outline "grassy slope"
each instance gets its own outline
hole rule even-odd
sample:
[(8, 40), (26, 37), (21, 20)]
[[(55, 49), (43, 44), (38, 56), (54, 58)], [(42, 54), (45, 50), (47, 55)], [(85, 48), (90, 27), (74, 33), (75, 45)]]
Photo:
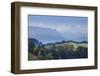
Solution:
[[(73, 45), (75, 49), (76, 48), (79, 46), (88, 47), (88, 44), (86, 43), (80, 43), (68, 42), (68, 43), (56, 44), (56, 46), (60, 46), (69, 45)], [(48, 48), (52, 46), (50, 45), (46, 45), (47, 48), (48, 46)]]
[(71, 43), (66, 43), (64, 44), (72, 45), (76, 48), (79, 46), (87, 47), (89, 46), (85, 43), (81, 43), (77, 44), (78, 43), (69, 42)]

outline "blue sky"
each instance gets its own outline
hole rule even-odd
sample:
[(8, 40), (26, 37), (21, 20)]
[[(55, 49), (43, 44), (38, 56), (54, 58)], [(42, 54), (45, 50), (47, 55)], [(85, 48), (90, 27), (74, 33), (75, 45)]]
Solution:
[[(50, 42), (54, 42), (54, 39), (56, 43), (57, 42), (56, 37), (53, 36), (56, 35), (56, 33), (59, 33), (59, 36), (60, 34), (62, 39), (57, 40), (59, 41), (62, 40), (66, 40), (67, 42), (67, 40), (82, 41), (87, 40), (88, 28), (88, 19), (87, 17), (83, 17), (67, 16), (51, 16), (35, 15), (29, 15), (28, 18), (29, 27), (34, 27), (32, 28), (38, 27), (42, 29), (42, 28), (44, 29), (48, 29), (48, 30), (47, 34), (46, 32), (45, 35), (43, 32), (45, 32), (47, 31), (43, 31), (42, 30), (43, 37), (41, 35), (41, 37), (37, 36), (38, 35), (40, 31), (39, 29), (35, 30), (37, 31), (35, 34), (35, 31), (30, 31), (32, 32), (28, 34), (31, 36), (31, 34), (33, 38), (34, 37), (40, 40), (41, 42), (46, 43)], [(53, 32), (55, 31), (52, 31), (52, 35), (50, 34), (49, 36), (49, 32), (52, 30), (54, 30), (57, 32), (54, 34)], [(43, 38), (46, 36), (47, 36), (48, 36), (47, 40), (46, 38)], [(49, 38), (49, 41), (48, 39)]]

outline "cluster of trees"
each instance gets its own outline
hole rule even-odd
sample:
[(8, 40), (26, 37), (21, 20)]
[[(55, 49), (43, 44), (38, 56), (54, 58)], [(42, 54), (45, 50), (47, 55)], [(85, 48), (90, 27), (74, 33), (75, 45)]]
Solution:
[(82, 58), (87, 58), (88, 56), (88, 50), (87, 52), (88, 48), (87, 47), (79, 46), (76, 48), (75, 49), (73, 45), (64, 45), (60, 46), (62, 45), (59, 46), (53, 45), (49, 47), (44, 46), (46, 45), (38, 46), (37, 47), (34, 45), (30, 47), (29, 48), (29, 52), (30, 52), (38, 58), (38, 60), (43, 60), (58, 59), (67, 59)]

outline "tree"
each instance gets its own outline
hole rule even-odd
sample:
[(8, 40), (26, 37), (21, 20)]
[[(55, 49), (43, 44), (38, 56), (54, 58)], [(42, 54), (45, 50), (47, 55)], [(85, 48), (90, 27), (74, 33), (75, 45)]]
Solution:
[(86, 47), (80, 46), (77, 48), (76, 54), (75, 52), (77, 58), (87, 58), (88, 56), (88, 49)]

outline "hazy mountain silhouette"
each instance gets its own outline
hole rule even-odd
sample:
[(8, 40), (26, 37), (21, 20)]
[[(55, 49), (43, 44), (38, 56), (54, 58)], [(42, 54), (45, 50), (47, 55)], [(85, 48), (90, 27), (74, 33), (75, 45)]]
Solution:
[(34, 38), (38, 40), (43, 43), (47, 43), (58, 42), (64, 40), (64, 39), (60, 33), (54, 29), (47, 28), (35, 27), (30, 26), (28, 29), (28, 38)]

